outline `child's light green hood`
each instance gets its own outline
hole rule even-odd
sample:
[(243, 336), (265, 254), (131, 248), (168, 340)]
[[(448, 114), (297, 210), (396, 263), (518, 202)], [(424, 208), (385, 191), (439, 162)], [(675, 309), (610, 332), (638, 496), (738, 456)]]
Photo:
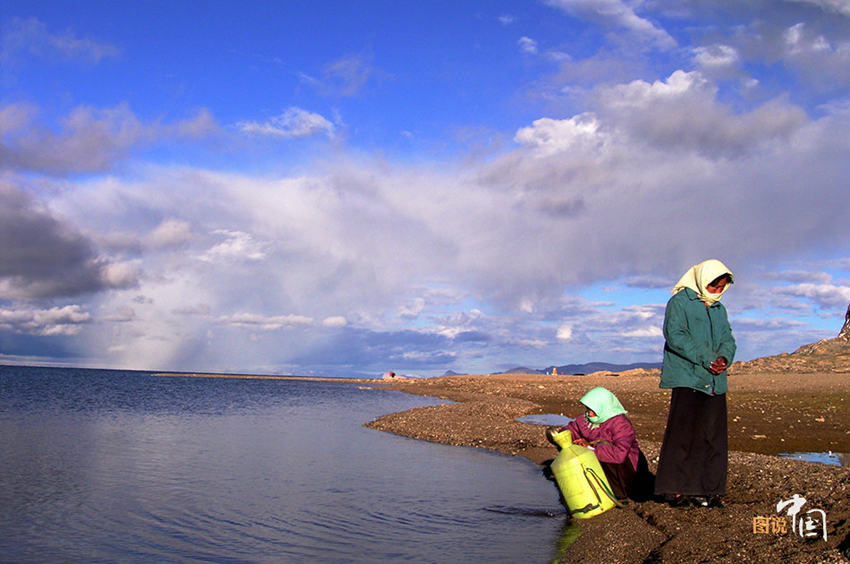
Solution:
[(596, 413), (596, 416), (587, 418), (590, 423), (594, 425), (598, 425), (619, 414), (626, 414), (627, 412), (613, 393), (603, 387), (595, 387), (588, 392), (581, 398), (580, 402), (587, 407)]

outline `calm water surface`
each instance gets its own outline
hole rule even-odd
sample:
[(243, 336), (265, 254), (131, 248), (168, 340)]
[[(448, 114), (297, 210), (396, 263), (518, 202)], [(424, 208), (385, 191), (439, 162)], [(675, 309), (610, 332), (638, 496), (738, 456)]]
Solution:
[(380, 415), (439, 401), (389, 391), (361, 389), (346, 383), (220, 379), (162, 378), (136, 372), (0, 367), (0, 559), (4, 562), (82, 561), (329, 562), (417, 561), (422, 562), (547, 562), (576, 532), (567, 525), (553, 486), (527, 461), (484, 451), (416, 441), (365, 428), (362, 424)]

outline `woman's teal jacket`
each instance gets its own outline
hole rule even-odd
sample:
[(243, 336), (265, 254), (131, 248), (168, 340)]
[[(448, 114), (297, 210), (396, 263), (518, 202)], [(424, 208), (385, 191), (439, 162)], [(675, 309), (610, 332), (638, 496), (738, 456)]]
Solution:
[(714, 376), (708, 370), (712, 362), (720, 356), (725, 357), (728, 365), (733, 362), (736, 346), (725, 307), (718, 301), (707, 308), (691, 288), (685, 288), (676, 293), (667, 303), (663, 331), (666, 340), (664, 351), (660, 388), (688, 387), (709, 394), (725, 394), (728, 390), (726, 371)]

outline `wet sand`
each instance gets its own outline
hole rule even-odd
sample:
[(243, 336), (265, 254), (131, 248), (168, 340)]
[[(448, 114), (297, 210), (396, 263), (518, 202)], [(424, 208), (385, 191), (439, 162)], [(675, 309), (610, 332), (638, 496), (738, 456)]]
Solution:
[[(795, 375), (786, 373), (745, 372), (731, 375), (728, 405), (730, 455), (727, 494), (724, 508), (675, 508), (653, 501), (634, 503), (588, 520), (578, 520), (582, 532), (563, 558), (563, 562), (784, 562), (850, 562), (843, 552), (850, 556), (850, 468), (786, 459), (774, 455), (783, 452), (850, 452), (850, 373), (835, 372)], [(558, 453), (544, 438), (545, 426), (518, 422), (516, 418), (531, 414), (552, 413), (575, 417), (584, 412), (577, 400), (593, 386), (604, 386), (616, 394), (628, 411), (653, 473), (668, 412), (670, 392), (658, 389), (658, 371), (636, 370), (618, 374), (606, 373), (572, 376), (503, 374), (404, 380), (378, 384), (392, 389), (451, 400), (451, 403), (387, 415), (367, 424), (373, 428), (415, 438), (447, 444), (486, 448), (544, 463)], [(775, 505), (797, 493), (808, 500), (802, 511), (821, 509), (827, 514), (827, 539), (807, 540), (789, 530), (785, 532), (762, 532), (761, 525), (778, 516)]]

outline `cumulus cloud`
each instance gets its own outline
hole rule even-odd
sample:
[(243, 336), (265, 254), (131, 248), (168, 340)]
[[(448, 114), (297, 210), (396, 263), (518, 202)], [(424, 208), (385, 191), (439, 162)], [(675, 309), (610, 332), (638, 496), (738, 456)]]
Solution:
[(346, 326), (348, 324), (347, 319), (343, 316), (331, 316), (326, 318), (322, 322), (322, 326), (330, 328), (338, 328)]
[(820, 308), (827, 309), (841, 309), (847, 306), (850, 301), (850, 286), (839, 286), (832, 284), (825, 284), (803, 283), (777, 289), (777, 292), (788, 295), (807, 298), (816, 303)]
[(461, 337), (467, 340), (486, 340), (487, 338), (480, 333), (472, 330), (475, 326), (485, 315), (478, 309), (472, 309), (471, 311), (455, 313), (447, 316), (442, 316), (439, 320), (439, 327), (436, 332), (441, 335), (453, 339)]
[(593, 114), (585, 113), (566, 119), (542, 118), (535, 120), (531, 126), (519, 129), (513, 139), (518, 143), (535, 149), (537, 155), (547, 156), (575, 149), (585, 151), (596, 148), (601, 150), (608, 140), (608, 135), (600, 129), (600, 123)]
[(738, 65), (740, 60), (737, 50), (733, 47), (728, 45), (720, 44), (694, 48), (694, 60), (699, 66), (707, 68), (719, 68), (730, 67)]
[(556, 335), (557, 339), (563, 341), (570, 341), (573, 337), (573, 329), (571, 325), (563, 325), (558, 328)]
[(42, 336), (73, 335), (78, 334), (84, 324), (91, 322), (92, 318), (90, 314), (82, 309), (80, 305), (69, 305), (45, 309), (14, 309), (0, 308), (0, 329), (10, 330), (16, 332)]
[(807, 116), (802, 109), (780, 99), (774, 100), (745, 114), (735, 113), (717, 100), (717, 87), (698, 72), (675, 71), (664, 81), (647, 82), (639, 80), (622, 85), (598, 89), (598, 112), (616, 124), (618, 128), (628, 132), (636, 139), (642, 139), (670, 150), (681, 149), (696, 150), (710, 155), (732, 157), (744, 155), (759, 148), (762, 144), (791, 135), (807, 122)]
[(191, 225), (185, 221), (172, 219), (162, 221), (149, 235), (148, 238), (152, 246), (156, 248), (165, 248), (182, 246), (192, 238), (192, 232)]
[(546, 0), (547, 4), (560, 9), (575, 17), (586, 19), (596, 23), (625, 30), (648, 45), (663, 49), (668, 49), (676, 47), (676, 41), (666, 31), (647, 19), (638, 15), (632, 7), (621, 0)]
[(28, 194), (11, 185), (0, 183), (0, 297), (12, 298), (60, 297), (96, 292), (111, 288), (130, 288), (138, 283), (138, 271), (132, 263), (112, 263), (98, 255), (92, 243), (73, 226), (54, 217)]
[(240, 231), (220, 229), (213, 233), (224, 237), (224, 241), (218, 243), (210, 248), (199, 257), (201, 260), (211, 262), (252, 261), (261, 261), (267, 256), (263, 249), (263, 245), (256, 242), (250, 234)]
[(663, 333), (661, 327), (653, 325), (634, 329), (624, 332), (623, 335), (627, 337), (642, 338), (658, 338), (663, 337)]
[(719, 79), (740, 78), (745, 90), (754, 87), (758, 82), (742, 70), (742, 58), (737, 48), (733, 46), (724, 44), (712, 44), (693, 48), (693, 61), (695, 65), (704, 75)]
[(333, 137), (335, 126), (328, 120), (319, 114), (295, 107), (289, 107), (283, 113), (264, 122), (239, 122), (238, 127), (245, 133), (275, 137), (283, 139), (292, 139), (323, 135), (329, 137)]
[[(114, 363), (144, 367), (311, 367), (341, 372), (352, 367), (446, 369), (451, 362), (487, 368), (498, 358), (575, 358), (606, 354), (657, 359), (661, 345), (660, 324), (668, 291), (683, 269), (708, 256), (721, 256), (740, 278), (727, 303), (732, 314), (761, 307), (835, 306), (848, 301), (843, 281), (799, 271), (769, 278), (756, 265), (798, 256), (814, 246), (836, 254), (850, 235), (845, 217), (850, 197), (844, 187), (848, 173), (850, 107), (834, 99), (807, 116), (799, 97), (747, 98), (726, 90), (725, 78), (746, 79), (753, 66), (783, 64), (803, 75), (806, 64), (823, 80), (844, 61), (844, 36), (813, 21), (785, 23), (772, 11), (758, 24), (765, 33), (747, 42), (740, 26), (708, 26), (688, 31), (708, 42), (681, 49), (676, 59), (699, 70), (669, 68), (661, 78), (639, 60), (608, 49), (569, 67), (598, 83), (568, 106), (556, 103), (515, 129), (514, 144), (484, 162), (412, 164), (340, 153), (311, 155), (311, 166), (290, 175), (231, 173), (188, 166), (134, 167), (132, 180), (116, 176), (35, 183), (33, 188), (51, 196), (42, 205), (21, 190), (0, 196), (0, 300), (34, 299), (98, 293), (89, 306), (53, 313), (57, 328), (46, 329), (52, 299), (30, 309), (6, 308), (4, 331), (70, 335), (84, 325), (89, 351), (112, 351)], [(7, 170), (53, 174), (105, 170), (137, 147), (170, 135), (200, 138), (219, 128), (208, 110), (172, 124), (145, 124), (126, 107), (75, 109), (57, 128), (41, 125), (37, 106), (10, 104), (0, 107), (0, 166)], [(573, 16), (601, 24), (630, 42), (667, 48), (676, 44), (648, 10), (673, 4), (595, 0), (551, 2)], [(293, 106), (270, 120), (237, 124), (242, 132), (282, 139), (337, 135), (339, 121)], [(377, 74), (368, 57), (342, 58), (323, 68), (311, 82), (323, 95), (346, 96), (360, 92)], [(631, 307), (570, 297), (599, 281), (652, 306)], [(777, 281), (777, 288), (754, 288), (748, 277)], [(794, 341), (803, 333), (798, 325), (779, 338)], [(781, 325), (752, 327), (753, 331), (778, 331)], [(519, 48), (538, 49), (528, 36)]]
[(850, 37), (831, 38), (817, 29), (801, 22), (789, 27), (782, 34), (782, 53), (789, 66), (818, 88), (829, 91), (844, 87), (850, 84)]
[[(220, 346), (224, 331), (230, 344), (239, 332), (251, 332), (255, 341), (238, 341), (238, 359), (263, 358), (274, 364), (321, 363), (322, 354), (337, 356), (347, 345), (355, 348), (333, 359), (334, 367), (364, 363), (382, 369), (416, 351), (416, 366), (436, 366), (437, 360), (485, 363), (488, 350), (502, 356), (529, 350), (560, 355), (602, 349), (623, 355), (651, 354), (669, 287), (687, 266), (718, 253), (745, 282), (750, 263), (781, 258), (802, 244), (836, 245), (850, 237), (844, 217), (850, 194), (836, 188), (847, 176), (848, 120), (841, 110), (812, 121), (801, 113), (781, 134), (754, 119), (764, 107), (741, 114), (719, 99), (711, 81), (698, 73), (680, 73), (656, 82), (634, 81), (602, 91), (594, 111), (537, 120), (516, 132), (514, 148), (480, 166), (407, 166), (339, 157), (307, 175), (271, 177), (182, 168), (153, 168), (132, 182), (88, 182), (85, 194), (67, 191), (51, 205), (88, 228), (111, 232), (127, 225), (144, 225), (139, 237), (156, 250), (140, 257), (145, 277), (137, 294), (149, 297), (152, 304), (133, 304), (136, 318), (121, 327), (163, 319), (150, 334), (166, 335), (175, 345), (165, 348), (152, 337), (125, 350), (154, 354), (162, 365), (208, 361), (230, 362)], [(661, 290), (658, 308), (604, 313), (613, 305), (564, 302), (565, 290), (618, 279), (631, 288)], [(271, 338), (277, 328), (300, 327), (297, 343)], [(204, 303), (203, 315), (169, 317), (175, 310)], [(744, 148), (730, 156), (717, 135)], [(669, 123), (653, 126), (642, 120), (645, 111)], [(119, 197), (121, 202), (143, 202), (136, 207), (108, 205)], [(416, 331), (398, 330), (415, 320)], [(264, 312), (298, 312), (295, 317)], [(793, 105), (779, 103), (792, 116)], [(712, 129), (702, 115), (713, 115)], [(548, 333), (534, 325), (546, 321)]]

